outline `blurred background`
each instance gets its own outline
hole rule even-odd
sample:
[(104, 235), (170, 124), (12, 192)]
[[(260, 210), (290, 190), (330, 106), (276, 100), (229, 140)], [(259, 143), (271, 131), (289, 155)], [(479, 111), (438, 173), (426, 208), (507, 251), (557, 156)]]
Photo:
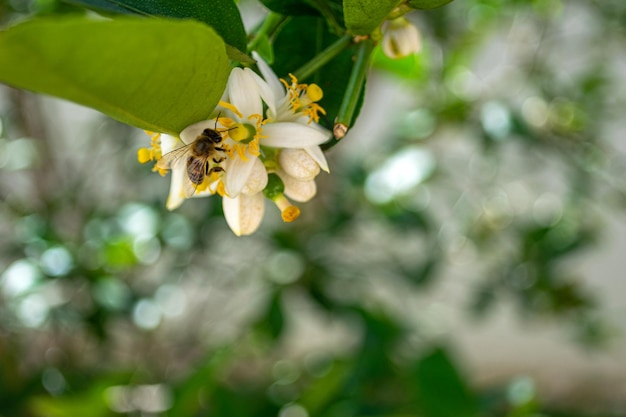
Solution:
[[(318, 176), (318, 194), (295, 223), (283, 224), (278, 210), (268, 204), (263, 225), (253, 237), (236, 238), (224, 223), (219, 198), (192, 199), (172, 213), (164, 208), (170, 182), (136, 161), (137, 148), (148, 146), (149, 136), (88, 109), (0, 85), (0, 417), (130, 416), (431, 417), (508, 416), (626, 416), (626, 258), (626, 120), (626, 3), (622, 0), (458, 0), (440, 9), (409, 15), (423, 36), (423, 51), (416, 57), (391, 64), (377, 49), (358, 123), (328, 154), (332, 174)], [(5, 0), (0, 3), (0, 23), (4, 26), (34, 15), (77, 11), (55, 0)], [(241, 1), (242, 14), (250, 27), (263, 18), (264, 8), (251, 0)]]

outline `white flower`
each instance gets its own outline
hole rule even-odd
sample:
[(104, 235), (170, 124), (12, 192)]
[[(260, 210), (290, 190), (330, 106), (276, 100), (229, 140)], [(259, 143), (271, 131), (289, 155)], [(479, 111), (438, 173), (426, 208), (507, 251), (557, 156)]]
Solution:
[(383, 34), (382, 47), (385, 55), (393, 59), (401, 58), (421, 51), (421, 38), (418, 29), (404, 17), (400, 17), (395, 19), (384, 22), (382, 28)]
[[(279, 121), (296, 121), (300, 123), (305, 123), (316, 129), (320, 130), (328, 139), (331, 133), (316, 123), (319, 118), (318, 112), (325, 114), (324, 110), (316, 103), (322, 98), (323, 94), (321, 88), (314, 84), (307, 85), (299, 84), (294, 76), (290, 74), (291, 84), (279, 79), (265, 62), (255, 53), (253, 53), (260, 70), (272, 91), (276, 102), (269, 106), (268, 112), (270, 116)], [(329, 168), (327, 162), (323, 153), (319, 146), (308, 146), (303, 148), (309, 155), (320, 167), (324, 171), (329, 172)]]
[[(255, 160), (261, 155), (261, 147), (296, 149), (315, 147), (328, 140), (329, 134), (315, 125), (304, 123), (296, 118), (276, 118), (276, 106), (284, 97), (284, 91), (282, 96), (277, 96), (277, 91), (250, 69), (242, 69), (234, 68), (229, 78), (227, 93), (216, 110), (221, 114), (219, 122), (227, 132), (229, 146), (232, 151), (225, 165), (225, 189), (228, 197), (235, 198), (246, 183)], [(268, 117), (263, 116), (263, 102), (268, 108)], [(208, 120), (200, 129), (212, 122)]]
[[(296, 78), (291, 75), (291, 85), (279, 79), (263, 61), (258, 62), (265, 80), (248, 68), (234, 68), (230, 74), (226, 90), (214, 114), (216, 118), (195, 123), (180, 132), (180, 139), (161, 135), (160, 148), (153, 138), (152, 149), (141, 149), (138, 155), (140, 162), (158, 159), (172, 151), (195, 142), (207, 129), (218, 132), (222, 140), (213, 145), (217, 156), (209, 158), (205, 169), (208, 174), (201, 183), (197, 177), (191, 188), (188, 158), (178, 158), (175, 163), (156, 163), (162, 175), (164, 167), (172, 170), (170, 193), (166, 206), (171, 210), (181, 205), (185, 198), (217, 194), (222, 195), (224, 215), (229, 226), (237, 236), (251, 234), (259, 227), (264, 214), (264, 196), (270, 198), (280, 210), (285, 221), (294, 221), (301, 211), (288, 201), (285, 195), (297, 201), (304, 202), (312, 198), (316, 191), (314, 179), (321, 169), (328, 171), (328, 165), (319, 145), (330, 137), (330, 132), (318, 125), (319, 115), (324, 110), (316, 103), (322, 96), (321, 89), (314, 85), (298, 84)], [(268, 187), (268, 174), (273, 180)], [(164, 161), (173, 160), (167, 156)]]

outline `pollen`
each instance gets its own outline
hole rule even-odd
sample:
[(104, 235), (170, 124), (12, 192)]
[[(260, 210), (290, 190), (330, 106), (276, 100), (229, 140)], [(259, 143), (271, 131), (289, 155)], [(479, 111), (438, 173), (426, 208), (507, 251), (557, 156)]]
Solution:
[(222, 197), (226, 196), (225, 186), (223, 181), (221, 179), (217, 185), (216, 190), (217, 194), (221, 196)]
[(137, 158), (139, 163), (143, 164), (148, 162), (152, 160), (153, 159), (151, 150), (150, 150), (146, 148), (140, 148), (137, 153)]
[[(148, 131), (144, 132), (150, 136), (151, 136), (151, 143), (149, 148), (142, 148), (138, 149), (137, 156), (138, 162), (143, 164), (151, 161), (160, 159), (162, 157), (162, 153), (160, 143), (160, 133), (156, 133)], [(157, 171), (163, 175), (162, 170), (157, 169), (155, 165), (153, 171)]]
[(212, 181), (211, 182), (210, 177), (205, 177), (202, 183), (198, 184), (196, 188), (196, 192), (201, 192), (206, 190), (209, 189), (210, 186)]

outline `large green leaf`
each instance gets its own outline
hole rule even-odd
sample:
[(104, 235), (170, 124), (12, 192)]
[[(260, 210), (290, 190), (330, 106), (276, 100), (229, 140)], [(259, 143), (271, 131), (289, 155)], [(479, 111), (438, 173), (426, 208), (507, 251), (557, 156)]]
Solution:
[(98, 110), (120, 121), (148, 130), (177, 134), (188, 125), (208, 117), (217, 103), (224, 89), (230, 68), (222, 39), (210, 28), (199, 22), (170, 20), (155, 18), (148, 19), (127, 17), (112, 21), (98, 21), (73, 17), (33, 20), (0, 33), (0, 81), (13, 86), (66, 99)]
[(409, 0), (409, 6), (413, 8), (420, 9), (433, 9), (442, 6), (451, 2), (453, 0)]
[(285, 14), (290, 15), (318, 15), (319, 13), (310, 3), (309, 1), (303, 0), (260, 0), (262, 4), (269, 9), (277, 13)]
[(122, 12), (153, 16), (169, 17), (183, 19), (192, 18), (207, 24), (213, 28), (224, 40), (228, 44), (242, 51), (246, 51), (246, 34), (239, 11), (233, 0), (65, 0), (72, 3), (112, 12)]
[(118, 5), (109, 0), (63, 0), (67, 3), (83, 6), (100, 11), (110, 12), (115, 13), (129, 13), (128, 9)]
[(350, 32), (355, 34), (366, 35), (370, 33), (379, 26), (399, 2), (398, 0), (345, 0), (343, 5), (345, 22), (346, 26)]

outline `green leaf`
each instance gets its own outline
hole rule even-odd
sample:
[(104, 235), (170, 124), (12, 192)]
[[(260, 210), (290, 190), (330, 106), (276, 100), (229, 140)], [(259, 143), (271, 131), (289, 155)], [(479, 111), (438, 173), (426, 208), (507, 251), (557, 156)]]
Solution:
[(67, 3), (87, 7), (95, 10), (107, 12), (120, 13), (127, 13), (130, 11), (123, 7), (117, 5), (109, 0), (63, 0)]
[(477, 413), (477, 407), (475, 399), (469, 391), (463, 379), (444, 350), (438, 348), (425, 355), (419, 360), (414, 375), (418, 391), (419, 403), (425, 417), (474, 417)]
[(311, 6), (309, 2), (305, 0), (260, 0), (268, 9), (273, 11), (277, 13), (288, 15), (319, 15), (319, 12), (315, 8)]
[(298, 402), (304, 406), (310, 415), (324, 415), (320, 411), (324, 409), (327, 405), (340, 396), (341, 391), (344, 387), (353, 370), (353, 364), (339, 363), (332, 364), (330, 370), (324, 375), (312, 380), (311, 384), (304, 389), (301, 394)]
[(101, 376), (93, 378), (90, 384), (63, 396), (48, 396), (40, 395), (34, 396), (28, 400), (28, 407), (30, 411), (27, 415), (31, 415), (37, 417), (65, 417), (72, 416), (95, 417), (106, 417), (111, 416), (111, 410), (106, 398), (103, 394), (110, 386), (119, 384), (125, 382), (128, 378), (121, 375), (110, 375), (108, 376)]
[(397, 0), (345, 0), (343, 6), (345, 22), (347, 29), (354, 34), (361, 35), (365, 35), (369, 34), (379, 26), (384, 21), (387, 16), (396, 6), (400, 2)]
[(454, 0), (409, 0), (409, 6), (416, 9), (433, 9), (444, 5), (449, 3)]
[(76, 4), (114, 12), (134, 13), (142, 15), (168, 17), (182, 19), (193, 18), (210, 26), (223, 38), (224, 42), (242, 51), (246, 51), (246, 34), (238, 8), (232, 0), (65, 0)]
[(225, 87), (230, 68), (222, 40), (212, 29), (198, 22), (160, 19), (126, 18), (110, 21), (96, 21), (83, 18), (60, 18), (29, 21), (0, 33), (0, 81), (13, 86), (66, 99), (98, 110), (120, 121), (143, 129), (177, 135), (186, 126), (210, 116)]
[(284, 314), (282, 304), (282, 292), (278, 288), (272, 295), (271, 299), (268, 302), (265, 312), (261, 315), (261, 319), (256, 323), (255, 327), (263, 334), (270, 337), (273, 340), (278, 340), (282, 335), (286, 325), (285, 315)]
[(234, 350), (230, 347), (226, 348), (219, 348), (216, 352), (211, 352), (208, 358), (194, 367), (193, 373), (189, 375), (179, 382), (174, 388), (174, 392), (172, 408), (168, 411), (168, 415), (173, 416), (190, 416), (197, 415), (202, 408), (202, 404), (199, 399), (210, 395), (216, 388), (219, 382), (218, 375), (227, 369), (233, 358)]
[(267, 63), (271, 65), (274, 61), (274, 52), (272, 43), (267, 35), (262, 35), (259, 39), (257, 51), (260, 55)]

